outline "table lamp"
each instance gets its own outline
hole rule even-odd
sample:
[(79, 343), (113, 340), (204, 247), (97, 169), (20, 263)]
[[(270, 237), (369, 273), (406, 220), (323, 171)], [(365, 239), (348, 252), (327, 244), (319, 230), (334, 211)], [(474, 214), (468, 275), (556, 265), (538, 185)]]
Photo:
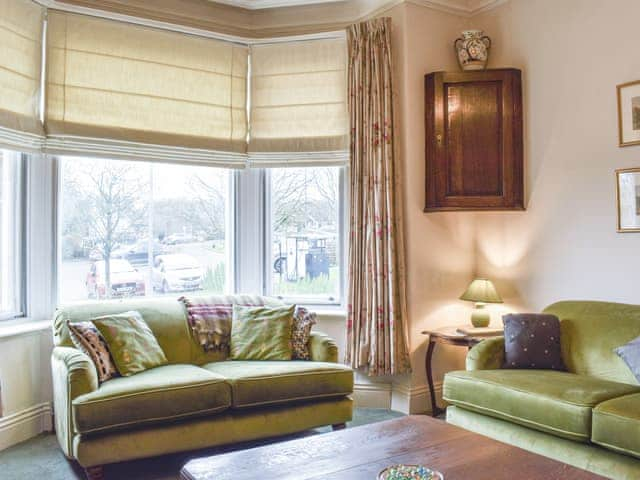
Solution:
[(459, 298), (462, 300), (475, 302), (475, 307), (471, 316), (471, 322), (474, 327), (487, 327), (490, 322), (490, 313), (484, 309), (486, 303), (504, 303), (491, 281), (487, 279), (478, 278), (471, 282), (464, 293)]

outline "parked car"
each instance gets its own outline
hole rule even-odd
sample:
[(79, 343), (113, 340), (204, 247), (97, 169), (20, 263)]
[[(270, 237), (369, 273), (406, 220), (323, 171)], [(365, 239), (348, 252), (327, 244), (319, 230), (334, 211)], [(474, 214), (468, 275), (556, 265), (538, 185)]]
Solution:
[(86, 281), (86, 285), (88, 298), (96, 299), (107, 298), (137, 296), (144, 296), (146, 289), (143, 275), (134, 268), (128, 261), (121, 259), (110, 259), (110, 281), (111, 285), (109, 290), (106, 283), (106, 265), (104, 260), (97, 261), (92, 263), (87, 274)]
[(153, 288), (164, 293), (179, 291), (199, 290), (203, 288), (203, 271), (196, 259), (190, 255), (182, 254), (168, 254), (157, 256), (154, 261), (154, 267), (152, 271), (152, 276)]
[(103, 255), (102, 250), (96, 247), (96, 248), (91, 249), (89, 253), (89, 259), (92, 261), (99, 261), (103, 259)]
[(167, 245), (174, 245), (193, 242), (195, 238), (191, 235), (185, 234), (173, 234), (168, 236), (163, 239), (163, 243)]
[[(117, 249), (112, 252), (112, 258), (121, 258), (126, 260), (135, 265), (144, 265), (148, 264), (149, 253), (148, 252), (148, 239), (142, 239), (130, 245), (126, 245)], [(153, 249), (152, 256), (154, 256), (166, 253), (166, 247), (157, 241), (153, 241)]]

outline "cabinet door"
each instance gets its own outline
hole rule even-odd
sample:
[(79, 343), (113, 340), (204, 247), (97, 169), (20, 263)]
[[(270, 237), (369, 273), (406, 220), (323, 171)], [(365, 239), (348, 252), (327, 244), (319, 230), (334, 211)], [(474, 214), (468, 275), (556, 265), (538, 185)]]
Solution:
[(499, 210), (523, 208), (522, 140), (521, 88), (520, 71), (512, 68), (479, 72), (446, 73), (438, 72), (425, 76), (426, 108), (426, 211), (457, 210)]

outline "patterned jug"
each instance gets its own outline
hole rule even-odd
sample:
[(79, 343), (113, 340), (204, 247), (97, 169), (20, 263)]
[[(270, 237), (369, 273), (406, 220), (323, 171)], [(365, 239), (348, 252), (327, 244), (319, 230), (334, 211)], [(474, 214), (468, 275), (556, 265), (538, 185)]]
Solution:
[(483, 30), (467, 30), (462, 32), (462, 37), (455, 40), (454, 45), (460, 65), (463, 70), (482, 70), (486, 68), (489, 50), (491, 46), (491, 41), (489, 37), (484, 35)]

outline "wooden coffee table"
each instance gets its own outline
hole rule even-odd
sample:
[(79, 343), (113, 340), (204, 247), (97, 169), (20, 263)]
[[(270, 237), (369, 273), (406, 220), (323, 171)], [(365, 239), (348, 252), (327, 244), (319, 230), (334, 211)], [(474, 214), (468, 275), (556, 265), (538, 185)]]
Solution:
[(378, 423), (269, 445), (190, 461), (181, 469), (182, 480), (302, 480), (306, 479), (341, 480), (375, 480), (379, 471), (390, 465), (398, 463), (426, 465), (442, 472), (446, 480), (533, 480), (577, 480), (598, 479), (602, 477), (450, 425), (443, 421), (425, 416), (410, 416)]

